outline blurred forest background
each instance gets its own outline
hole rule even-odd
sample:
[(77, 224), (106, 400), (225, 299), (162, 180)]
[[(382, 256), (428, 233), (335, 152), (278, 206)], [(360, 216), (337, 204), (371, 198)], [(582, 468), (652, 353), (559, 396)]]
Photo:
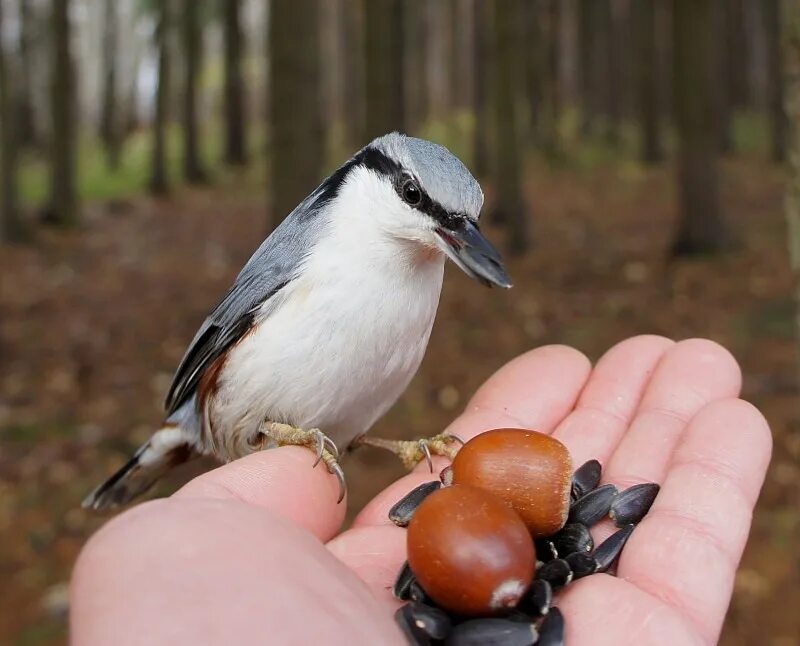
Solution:
[[(613, 343), (635, 333), (712, 337), (731, 349), (744, 367), (746, 396), (764, 410), (775, 433), (775, 452), (722, 640), (724, 645), (797, 644), (800, 600), (800, 421), (795, 323), (800, 236), (800, 115), (800, 0), (0, 0), (0, 562), (0, 643), (32, 645), (65, 642), (66, 592), (71, 566), (84, 540), (103, 520), (78, 508), (83, 495), (115, 469), (155, 426), (172, 372), (198, 325), (263, 237), (321, 178), (374, 136), (398, 129), (449, 145), (480, 178), (487, 192), (486, 228), (508, 256), (516, 288), (507, 293), (484, 290), (450, 268), (428, 356), (406, 395), (375, 430), (381, 436), (428, 436), (442, 429), (481, 382), (510, 357), (533, 346), (556, 342), (574, 345), (595, 359)], [(346, 463), (354, 510), (401, 471), (389, 455), (357, 451)], [(166, 494), (194, 472), (189, 468), (159, 489)]]

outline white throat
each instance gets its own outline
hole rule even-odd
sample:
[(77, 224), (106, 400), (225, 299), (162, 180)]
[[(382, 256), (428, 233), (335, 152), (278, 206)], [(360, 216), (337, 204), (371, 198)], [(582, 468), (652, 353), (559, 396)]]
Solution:
[[(329, 206), (327, 230), (313, 252), (312, 257), (329, 250), (335, 263), (354, 263), (360, 271), (398, 272), (413, 280), (413, 275), (419, 272), (427, 276), (436, 267), (443, 267), (445, 257), (434, 245), (430, 232), (425, 229), (422, 217), (416, 214), (402, 204), (392, 190), (387, 190), (386, 181), (365, 168), (355, 168), (344, 184), (339, 193)], [(391, 276), (384, 276), (391, 281)]]

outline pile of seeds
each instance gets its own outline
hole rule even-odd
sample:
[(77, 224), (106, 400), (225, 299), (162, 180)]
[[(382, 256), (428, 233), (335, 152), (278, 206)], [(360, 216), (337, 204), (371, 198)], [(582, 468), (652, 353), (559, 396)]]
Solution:
[[(393, 589), (396, 598), (408, 602), (396, 612), (396, 619), (411, 645), (443, 644), (447, 646), (497, 645), (510, 646), (552, 646), (564, 644), (564, 615), (552, 604), (554, 595), (575, 580), (597, 573), (613, 571), (614, 565), (636, 524), (647, 514), (660, 489), (656, 483), (639, 484), (620, 492), (613, 484), (601, 485), (601, 464), (591, 459), (572, 474), (562, 522), (558, 531), (540, 536), (530, 524), (517, 526), (518, 516), (507, 517), (509, 504), (516, 511), (515, 500), (500, 500), (497, 510), (494, 495), (455, 480), (450, 466), (442, 472), (441, 480), (421, 484), (392, 507), (388, 516), (397, 526), (409, 527), (409, 560), (403, 565)], [(589, 529), (608, 516), (619, 529), (596, 547)], [(500, 585), (488, 562), (519, 560), (519, 576), (506, 566)], [(544, 442), (545, 450), (556, 439), (516, 430), (524, 441)], [(494, 431), (507, 447), (518, 437), (505, 430)], [(502, 480), (505, 474), (491, 455), (494, 478)], [(485, 553), (505, 549), (500, 558), (482, 558)], [(541, 483), (531, 482), (535, 494)], [(517, 458), (526, 451), (514, 449)], [(520, 530), (524, 533), (524, 544), (520, 543)], [(526, 497), (525, 504), (531, 506), (531, 496)], [(552, 487), (544, 495), (552, 497)]]

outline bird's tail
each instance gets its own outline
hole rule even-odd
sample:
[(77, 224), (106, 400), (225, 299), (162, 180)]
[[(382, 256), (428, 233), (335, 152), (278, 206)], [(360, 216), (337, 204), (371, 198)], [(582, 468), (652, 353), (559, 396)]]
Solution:
[(139, 448), (131, 459), (113, 475), (84, 499), (82, 507), (101, 510), (126, 504), (152, 487), (159, 478), (171, 468), (196, 456), (190, 436), (179, 426), (167, 425), (159, 430), (143, 445)]

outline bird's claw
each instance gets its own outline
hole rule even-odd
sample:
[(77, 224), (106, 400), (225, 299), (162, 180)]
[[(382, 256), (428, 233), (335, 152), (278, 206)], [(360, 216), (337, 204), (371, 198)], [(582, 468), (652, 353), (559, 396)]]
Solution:
[[(343, 500), (346, 494), (346, 483), (344, 474), (338, 462), (340, 452), (334, 442), (319, 429), (313, 429), (307, 430), (299, 429), (287, 424), (267, 422), (264, 429), (259, 432), (270, 438), (274, 445), (281, 446), (294, 445), (307, 447), (313, 450), (316, 456), (313, 467), (317, 466), (322, 460), (325, 464), (329, 473), (336, 476), (339, 486), (339, 496), (337, 504)], [(253, 443), (254, 449), (257, 444)]]
[(428, 439), (421, 439), (418, 441), (418, 445), (425, 458), (429, 468), (430, 472), (433, 473), (433, 465), (431, 453), (430, 448), (428, 445)]
[(447, 433), (442, 433), (433, 437), (416, 440), (391, 440), (362, 436), (357, 439), (353, 444), (372, 446), (388, 450), (398, 456), (406, 468), (411, 470), (424, 459), (432, 473), (433, 467), (432, 455), (438, 455), (452, 459), (459, 450), (449, 445), (453, 442), (463, 445), (464, 441), (457, 436)]
[(337, 447), (333, 441), (329, 438), (319, 429), (313, 429), (308, 433), (313, 433), (315, 437), (316, 457), (313, 467), (316, 467), (323, 458), (324, 454), (326, 451), (332, 455), (337, 461), (339, 457), (339, 452)]
[(339, 496), (337, 502), (337, 504), (341, 503), (345, 496), (347, 491), (346, 479), (345, 478), (344, 473), (336, 458), (332, 454), (328, 453), (329, 458), (327, 459), (323, 458), (329, 473), (336, 477), (339, 485)]

